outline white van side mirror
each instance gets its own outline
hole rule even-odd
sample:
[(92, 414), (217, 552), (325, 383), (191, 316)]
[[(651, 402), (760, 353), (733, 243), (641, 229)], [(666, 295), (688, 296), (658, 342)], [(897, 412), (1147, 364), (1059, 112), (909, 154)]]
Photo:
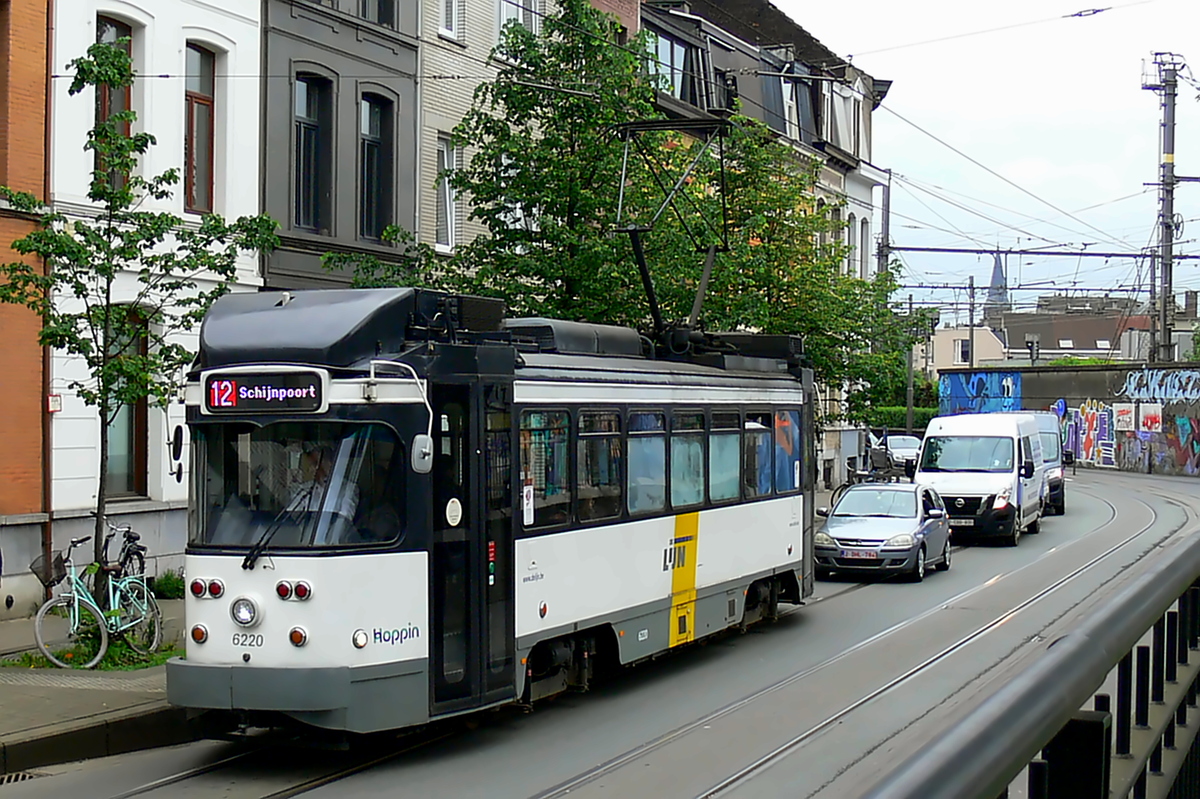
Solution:
[(433, 458), (433, 447), (432, 436), (425, 434), (417, 434), (413, 439), (411, 461), (413, 471), (419, 474), (427, 474), (432, 470)]
[(1024, 461), (1021, 466), (1021, 476), (1027, 479), (1033, 477), (1034, 473), (1034, 465), (1032, 461)]

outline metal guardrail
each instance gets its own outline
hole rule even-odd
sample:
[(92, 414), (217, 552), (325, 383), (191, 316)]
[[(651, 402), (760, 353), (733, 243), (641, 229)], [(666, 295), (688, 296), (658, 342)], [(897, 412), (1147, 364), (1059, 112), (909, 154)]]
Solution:
[[(1160, 775), (1149, 795), (1200, 796), (1200, 785), (1188, 787), (1200, 765), (1200, 751), (1190, 753), (1198, 724), (1185, 727), (1188, 707), (1196, 705), (1200, 655), (1188, 656), (1200, 640), (1200, 533), (1194, 533), (1162, 547), (1149, 569), (1086, 619), (1079, 628), (1049, 643), (1040, 659), (927, 744), (920, 753), (881, 778), (866, 795), (871, 799), (994, 799), (1005, 796), (1009, 785), (1026, 766), (1030, 766), (1030, 797), (1105, 797), (1136, 797), (1147, 797), (1147, 774)], [(1118, 676), (1117, 709), (1112, 712), (1107, 695), (1095, 696), (1096, 712), (1080, 710), (1116, 667)], [(1083, 789), (1079, 765), (1090, 760), (1101, 761), (1105, 772), (1095, 794)], [(1077, 773), (1055, 775), (1054, 744), (1058, 743), (1058, 769), (1069, 767)], [(1071, 740), (1069, 724), (1092, 727)], [(1136, 710), (1132, 687), (1135, 646), (1137, 651)], [(1170, 778), (1182, 768), (1185, 774), (1172, 791)], [(1154, 634), (1152, 646), (1137, 646), (1150, 631)], [(1163, 765), (1164, 748), (1173, 756), (1168, 768)], [(1072, 787), (1058, 791), (1048, 786), (1063, 786), (1068, 777)]]

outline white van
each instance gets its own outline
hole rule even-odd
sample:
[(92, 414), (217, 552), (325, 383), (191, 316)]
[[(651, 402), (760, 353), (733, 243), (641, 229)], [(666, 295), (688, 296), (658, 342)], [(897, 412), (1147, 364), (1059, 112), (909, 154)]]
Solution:
[(935, 417), (928, 425), (915, 471), (914, 481), (934, 488), (944, 499), (952, 529), (960, 535), (983, 536), (1000, 536), (1011, 546), (1017, 545), (1022, 532), (1038, 533), (1045, 500), (1046, 485), (1042, 446), (1037, 422), (1030, 416), (1022, 414), (989, 413)]

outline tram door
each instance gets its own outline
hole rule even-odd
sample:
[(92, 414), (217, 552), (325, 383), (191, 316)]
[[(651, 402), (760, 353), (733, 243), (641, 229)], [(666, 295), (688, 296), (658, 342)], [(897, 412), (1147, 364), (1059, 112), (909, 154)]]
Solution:
[(431, 609), (433, 625), (431, 657), (434, 714), (512, 698), (514, 684), (511, 486), (512, 443), (511, 385), (434, 385), (432, 393), (434, 416), (433, 533)]

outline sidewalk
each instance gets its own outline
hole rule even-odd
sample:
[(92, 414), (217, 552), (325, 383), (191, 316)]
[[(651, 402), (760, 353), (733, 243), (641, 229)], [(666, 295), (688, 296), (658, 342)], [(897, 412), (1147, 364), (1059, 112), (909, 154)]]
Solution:
[[(129, 672), (108, 672), (0, 667), (0, 774), (9, 774), (52, 764), (190, 741), (197, 737), (183, 709), (169, 707), (166, 701), (164, 666)], [(0, 622), (0, 655), (34, 649), (34, 621), (30, 619)], [(183, 602), (179, 600), (160, 601), (164, 616), (164, 646), (181, 639)]]

